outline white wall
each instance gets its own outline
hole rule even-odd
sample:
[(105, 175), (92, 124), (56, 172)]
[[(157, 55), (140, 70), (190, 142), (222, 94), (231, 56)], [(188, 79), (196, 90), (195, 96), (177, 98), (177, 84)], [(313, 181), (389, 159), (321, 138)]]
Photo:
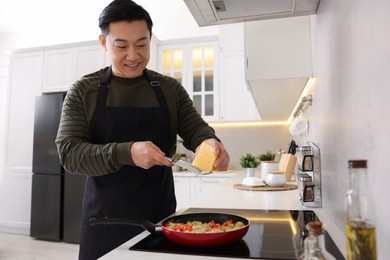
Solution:
[[(0, 33), (8, 30), (17, 31), (16, 40), (12, 48), (24, 48), (84, 41), (97, 40), (100, 33), (98, 26), (98, 18), (101, 11), (113, 0), (85, 0), (81, 1), (77, 0), (58, 1), (46, 0), (20, 0), (16, 1), (0, 1)], [(218, 34), (217, 27), (211, 26), (199, 28), (183, 0), (166, 0), (162, 1), (150, 0), (136, 0), (135, 2), (144, 7), (150, 14), (154, 24), (153, 31), (160, 40), (168, 40), (182, 38), (188, 38), (208, 36)], [(44, 7), (39, 9), (37, 6)]]
[[(0, 169), (3, 169), (4, 161), (3, 159), (5, 155), (4, 146), (5, 148), (5, 129), (7, 114), (7, 109), (8, 105), (7, 101), (8, 91), (7, 87), (8, 67), (8, 57), (7, 53), (3, 51), (4, 52), (0, 52)], [(6, 49), (10, 46), (9, 42), (5, 40), (4, 34), (0, 34), (0, 49)], [(0, 171), (0, 186), (4, 177)]]
[[(230, 160), (229, 169), (236, 170), (241, 170), (242, 168), (239, 160), (240, 156), (248, 152), (257, 155), (270, 151), (275, 153), (281, 149), (287, 151), (291, 140), (289, 134), (287, 125), (263, 125), (261, 126), (239, 126), (232, 127), (216, 126), (214, 128), (216, 133), (223, 143), (229, 154)], [(178, 152), (186, 153), (188, 158), (193, 159), (194, 155), (183, 147), (182, 145), (178, 145)], [(255, 171), (260, 171), (259, 166)]]
[(386, 0), (369, 1), (361, 0), (354, 1), (321, 1), (317, 15), (312, 17), (313, 59), (314, 73), (318, 80), (313, 96), (313, 105), (307, 109), (305, 115), (310, 119), (310, 129), (308, 134), (296, 139), (301, 145), (310, 140), (318, 143), (321, 149), (323, 181), (323, 207), (340, 229), (344, 231), (344, 196), (348, 183), (348, 174), (347, 163), (348, 159), (367, 159), (369, 175), (373, 183), (371, 189), (376, 209), (378, 259), (389, 259), (390, 251), (388, 244), (390, 240), (390, 200), (387, 192), (390, 185), (390, 166), (387, 152), (390, 146), (390, 118), (389, 114), (390, 94), (390, 17), (387, 13), (390, 9), (390, 1)]

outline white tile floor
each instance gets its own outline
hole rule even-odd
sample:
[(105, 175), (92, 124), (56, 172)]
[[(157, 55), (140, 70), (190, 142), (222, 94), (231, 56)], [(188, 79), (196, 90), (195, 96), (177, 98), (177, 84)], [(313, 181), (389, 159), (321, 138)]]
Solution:
[(32, 238), (26, 235), (18, 235), (3, 233), (0, 232), (0, 259), (3, 260), (78, 260), (78, 250), (79, 246), (77, 244), (73, 244), (60, 242), (54, 242), (38, 240)]

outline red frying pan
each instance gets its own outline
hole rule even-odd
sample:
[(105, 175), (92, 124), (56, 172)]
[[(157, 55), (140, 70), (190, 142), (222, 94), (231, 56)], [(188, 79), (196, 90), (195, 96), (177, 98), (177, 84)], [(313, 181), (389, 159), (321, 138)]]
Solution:
[[(91, 218), (89, 221), (90, 225), (133, 225), (140, 226), (152, 233), (157, 233), (162, 232), (166, 238), (175, 243), (187, 246), (200, 247), (209, 247), (220, 246), (232, 243), (241, 239), (248, 231), (250, 223), (247, 219), (236, 215), (215, 213), (196, 213), (192, 214), (186, 214), (169, 217), (162, 221), (162, 225), (156, 225), (147, 220), (138, 220), (118, 218)], [(234, 222), (240, 221), (245, 224), (242, 228), (235, 230), (218, 233), (198, 233), (184, 232), (171, 230), (165, 227), (168, 222), (179, 223), (187, 223), (187, 221), (199, 221), (205, 223), (213, 221), (221, 224), (227, 220), (231, 220)]]

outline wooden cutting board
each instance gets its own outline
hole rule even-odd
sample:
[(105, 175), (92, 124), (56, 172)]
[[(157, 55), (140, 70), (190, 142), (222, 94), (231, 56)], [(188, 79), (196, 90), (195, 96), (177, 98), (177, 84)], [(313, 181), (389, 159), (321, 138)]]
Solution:
[(277, 187), (273, 187), (264, 185), (260, 186), (250, 186), (239, 184), (234, 184), (233, 187), (240, 190), (257, 191), (280, 191), (293, 190), (298, 188), (299, 187), (295, 184), (286, 184), (283, 186)]

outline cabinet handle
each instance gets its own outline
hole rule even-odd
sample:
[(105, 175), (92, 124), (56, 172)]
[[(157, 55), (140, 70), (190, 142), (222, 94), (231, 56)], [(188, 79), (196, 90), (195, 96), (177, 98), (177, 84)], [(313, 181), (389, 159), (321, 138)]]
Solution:
[(202, 182), (207, 183), (220, 183), (220, 181), (218, 180), (205, 180)]

